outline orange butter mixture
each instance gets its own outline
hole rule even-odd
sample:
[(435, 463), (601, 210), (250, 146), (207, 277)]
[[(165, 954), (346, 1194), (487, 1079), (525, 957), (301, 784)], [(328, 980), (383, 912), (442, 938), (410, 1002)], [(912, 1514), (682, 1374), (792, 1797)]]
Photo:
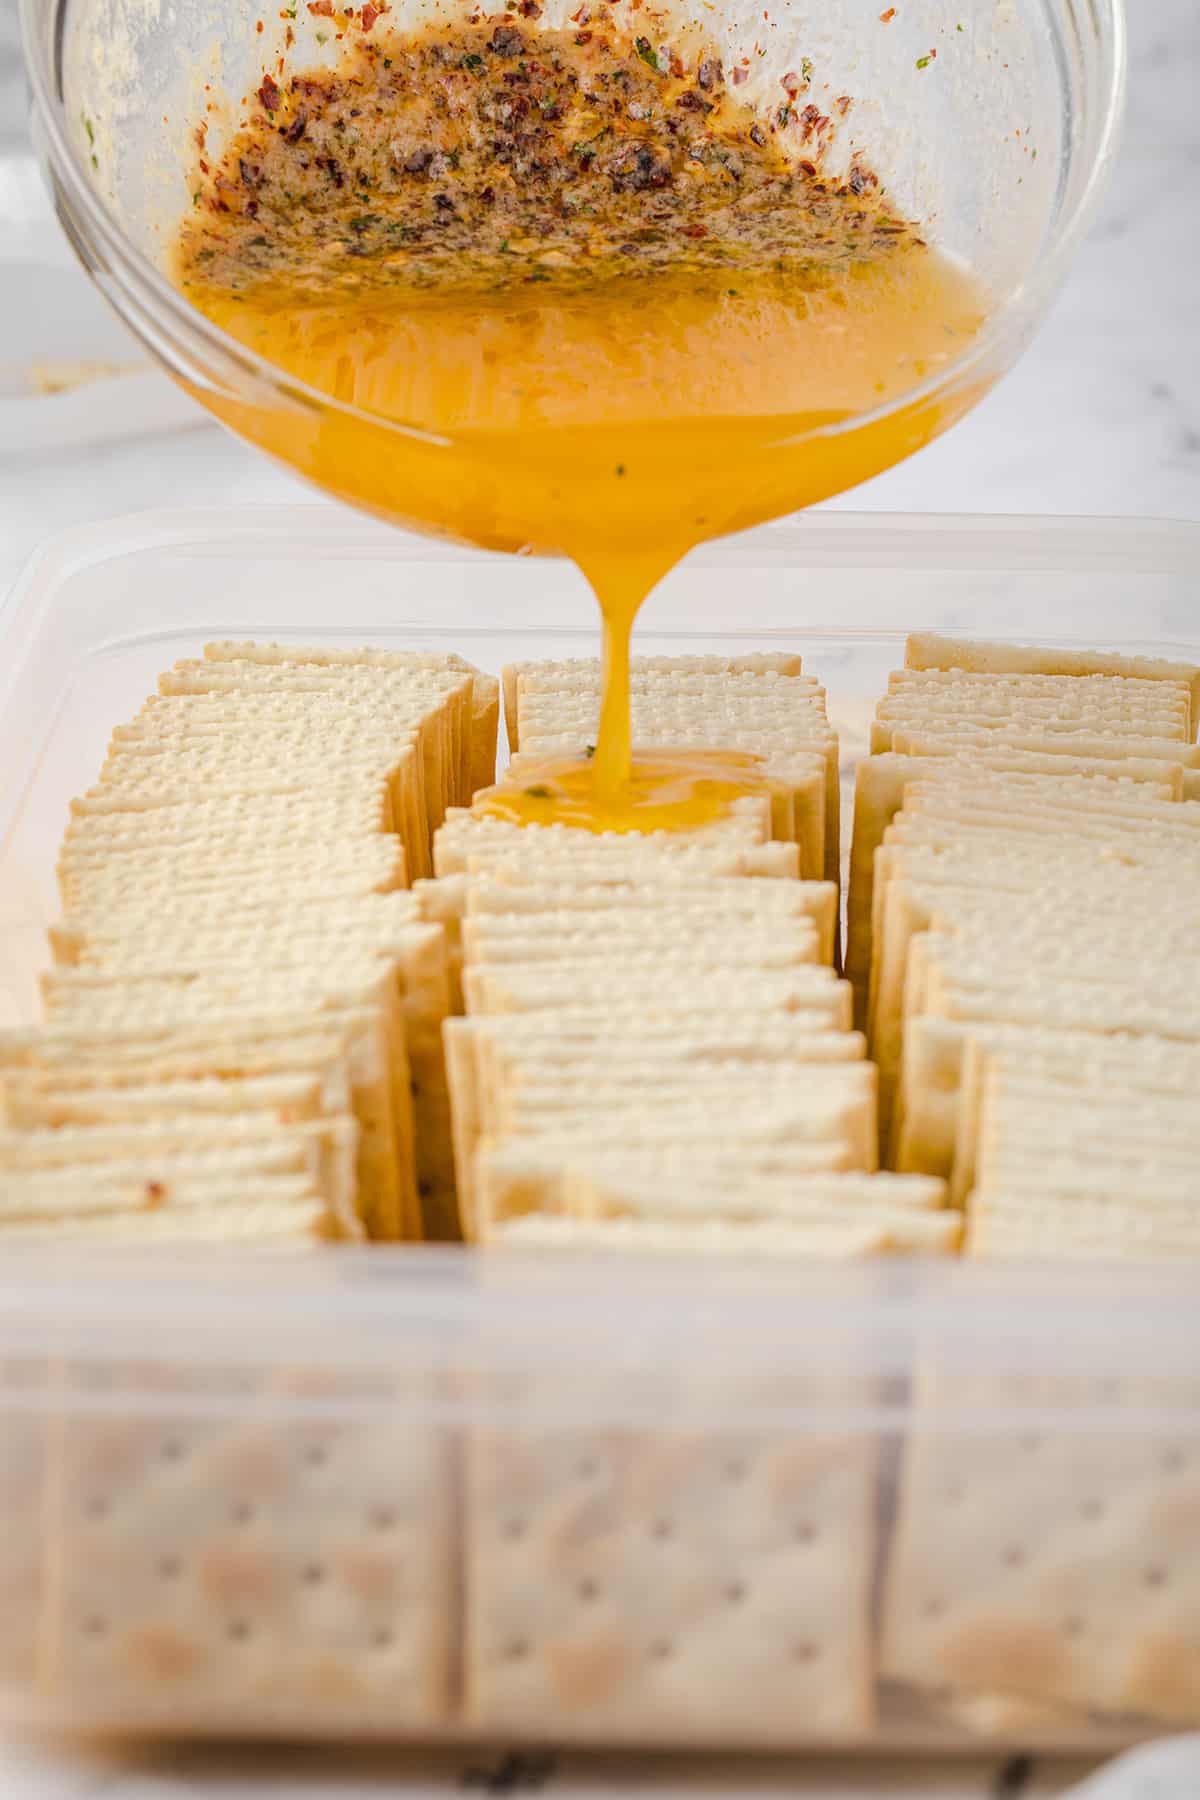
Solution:
[(644, 594), (697, 542), (821, 500), (885, 468), (929, 440), (977, 396), (921, 397), (882, 418), (877, 411), (953, 362), (979, 330), (986, 304), (973, 279), (926, 244), (861, 160), (824, 174), (845, 97), (818, 106), (809, 62), (782, 80), (777, 105), (752, 109), (738, 96), (743, 72), (707, 50), (685, 59), (650, 35), (629, 36), (582, 6), (570, 28), (552, 31), (511, 15), (401, 36), (370, 10), (371, 35), (347, 36), (339, 67), (264, 78), (246, 121), (218, 163), (202, 157), (194, 207), (177, 241), (176, 277), (195, 304), (240, 342), (335, 406), (201, 396), (229, 423), (333, 492), (390, 517), (500, 549), (565, 552), (588, 576), (604, 613), (607, 684), (595, 755), (483, 803), (532, 820), (552, 814), (599, 829), (697, 823), (762, 782), (745, 758), (647, 765), (632, 780), (628, 690), (629, 634)]

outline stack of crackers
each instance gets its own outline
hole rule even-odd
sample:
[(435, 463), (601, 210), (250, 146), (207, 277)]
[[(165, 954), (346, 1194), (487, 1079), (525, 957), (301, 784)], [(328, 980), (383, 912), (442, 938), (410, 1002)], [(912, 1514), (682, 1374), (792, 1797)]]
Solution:
[(451, 1237), (458, 1231), (441, 1032), (451, 1001), (443, 930), (425, 919), (408, 883), (431, 871), (433, 833), (494, 771), (499, 685), (452, 656), (220, 643), (169, 671), (134, 721), (115, 730), (98, 784), (74, 804), (58, 867), (65, 915), (52, 934), (55, 967), (44, 977), (45, 1026), (0, 1039), (4, 1224), (10, 1231), (64, 1229), (81, 1236), (300, 1242), (310, 1239)]
[[(634, 658), (631, 667), (631, 732), (634, 752), (713, 750), (746, 753), (761, 759), (761, 772), (777, 785), (784, 806), (776, 800), (772, 834), (797, 843), (802, 878), (840, 881), (840, 796), (837, 734), (827, 719), (825, 693), (819, 682), (803, 673), (800, 656), (788, 653), (760, 653), (732, 659), (704, 656)], [(519, 776), (525, 761), (577, 754), (595, 743), (599, 720), (603, 668), (597, 660), (511, 664), (504, 672), (504, 701), (513, 774)]]
[(1195, 743), (1200, 671), (1189, 665), (1107, 655), (1074, 655), (921, 636), (909, 639), (906, 662), (878, 709), (870, 756), (858, 770), (849, 900), (848, 971), (879, 1073), (881, 1137), (890, 1167), (946, 1178), (968, 1221), (967, 1249), (978, 1256), (1200, 1249), (1200, 1232), (1189, 1188), (1200, 1140), (1190, 1074), (1200, 1037), (1199, 918), (1190, 898), (1200, 866), (1200, 753)]
[[(876, 1075), (851, 1024), (851, 991), (833, 970), (838, 917), (837, 858), (837, 749), (820, 688), (793, 657), (759, 657), (722, 665), (707, 657), (634, 661), (634, 752), (731, 743), (753, 750), (794, 800), (782, 835), (776, 804), (766, 794), (735, 802), (726, 816), (692, 832), (592, 836), (560, 827), (521, 826), (474, 812), (451, 813), (435, 841), (437, 884), (466, 1015), (446, 1027), (457, 1183), (466, 1234), (479, 1242), (564, 1247), (831, 1255), (955, 1247), (959, 1227), (938, 1181), (877, 1175)], [(596, 729), (601, 675), (597, 662), (511, 667), (503, 679), (517, 781), (527, 755), (582, 753)]]

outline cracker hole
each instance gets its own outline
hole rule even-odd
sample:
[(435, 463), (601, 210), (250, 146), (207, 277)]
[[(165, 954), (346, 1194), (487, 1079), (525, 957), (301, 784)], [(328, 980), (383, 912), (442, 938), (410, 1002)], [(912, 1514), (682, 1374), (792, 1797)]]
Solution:
[(373, 1647), (377, 1649), (386, 1649), (392, 1647), (395, 1641), (393, 1632), (386, 1628), (378, 1628), (372, 1633), (371, 1642)]
[(1019, 1448), (1028, 1453), (1035, 1453), (1041, 1448), (1043, 1441), (1040, 1435), (1033, 1433), (1024, 1433), (1018, 1439)]
[(325, 1579), (325, 1569), (320, 1563), (307, 1563), (302, 1570), (302, 1579), (305, 1585), (312, 1586), (320, 1585)]
[(368, 1515), (368, 1522), (374, 1530), (387, 1531), (395, 1529), (398, 1523), (398, 1514), (394, 1508), (386, 1506), (380, 1506), (372, 1509)]
[(245, 1642), (251, 1637), (251, 1628), (248, 1622), (242, 1619), (236, 1619), (229, 1622), (227, 1629), (227, 1637), (234, 1642)]
[(1009, 1545), (1002, 1554), (1002, 1560), (1005, 1566), (1011, 1568), (1019, 1568), (1024, 1567), (1027, 1561), (1027, 1556), (1024, 1549), (1016, 1545)]
[(182, 1460), (185, 1454), (185, 1444), (179, 1437), (171, 1437), (164, 1440), (160, 1448), (160, 1453), (164, 1461), (171, 1462), (177, 1462)]
[(525, 1660), (529, 1654), (529, 1643), (523, 1639), (512, 1639), (505, 1645), (503, 1654), (506, 1661), (513, 1662), (519, 1662)]
[(600, 1590), (599, 1585), (593, 1578), (585, 1577), (577, 1585), (576, 1591), (579, 1599), (584, 1602), (593, 1602), (598, 1598)]
[(319, 1444), (314, 1444), (305, 1448), (304, 1459), (307, 1465), (311, 1467), (322, 1467), (328, 1462), (328, 1453), (325, 1447)]
[(965, 1484), (960, 1481), (952, 1481), (946, 1485), (943, 1491), (943, 1498), (946, 1503), (954, 1505), (961, 1504), (965, 1498), (966, 1492)]
[(734, 1606), (739, 1605), (746, 1599), (746, 1585), (740, 1581), (734, 1581), (726, 1585), (724, 1592), (724, 1596), (727, 1603)]
[(1166, 1473), (1179, 1473), (1186, 1467), (1187, 1459), (1185, 1452), (1179, 1447), (1171, 1447), (1164, 1451), (1161, 1460), (1161, 1466)]
[(526, 1521), (522, 1518), (511, 1518), (505, 1522), (502, 1529), (503, 1537), (509, 1541), (520, 1541), (526, 1534)]
[(1079, 1615), (1069, 1614), (1062, 1620), (1062, 1631), (1067, 1638), (1078, 1639), (1084, 1635), (1085, 1627), (1084, 1621)]
[(747, 1465), (744, 1459), (734, 1457), (727, 1460), (724, 1465), (724, 1473), (727, 1479), (732, 1482), (738, 1482), (744, 1479), (747, 1473)]
[(1143, 1571), (1142, 1580), (1145, 1587), (1152, 1590), (1160, 1589), (1166, 1585), (1167, 1579), (1167, 1570), (1160, 1565), (1150, 1565)]
[(165, 1580), (173, 1580), (178, 1579), (182, 1572), (183, 1565), (180, 1557), (176, 1555), (168, 1555), (161, 1558), (157, 1566), (160, 1577)]
[(945, 1599), (939, 1596), (932, 1596), (925, 1601), (923, 1608), (924, 1616), (931, 1619), (935, 1619), (944, 1615), (946, 1608)]
[(671, 1521), (663, 1517), (654, 1521), (651, 1530), (652, 1537), (660, 1542), (672, 1538), (674, 1529)]
[(804, 1544), (812, 1544), (818, 1535), (816, 1525), (810, 1520), (801, 1520), (795, 1526), (793, 1535), (796, 1542)]
[(244, 1501), (235, 1503), (231, 1509), (231, 1519), (234, 1524), (245, 1525), (253, 1521), (255, 1514), (255, 1509), (251, 1503)]
[(673, 1646), (668, 1640), (657, 1640), (649, 1646), (649, 1655), (652, 1660), (659, 1662), (665, 1662), (673, 1656)]
[(110, 1504), (107, 1498), (96, 1495), (88, 1498), (84, 1508), (87, 1518), (95, 1520), (101, 1520), (108, 1517), (110, 1510)]
[(596, 1460), (586, 1456), (578, 1462), (576, 1472), (579, 1479), (586, 1480), (594, 1478), (599, 1472)]
[(1090, 1497), (1081, 1501), (1079, 1509), (1081, 1516), (1086, 1520), (1094, 1522), (1104, 1517), (1105, 1507), (1104, 1502), (1098, 1498)]
[(799, 1641), (792, 1646), (791, 1657), (793, 1661), (802, 1664), (810, 1664), (815, 1661), (818, 1655), (818, 1647), (810, 1641)]
[(86, 1636), (93, 1638), (99, 1638), (106, 1635), (109, 1627), (107, 1619), (99, 1615), (90, 1615), (83, 1621), (83, 1630)]

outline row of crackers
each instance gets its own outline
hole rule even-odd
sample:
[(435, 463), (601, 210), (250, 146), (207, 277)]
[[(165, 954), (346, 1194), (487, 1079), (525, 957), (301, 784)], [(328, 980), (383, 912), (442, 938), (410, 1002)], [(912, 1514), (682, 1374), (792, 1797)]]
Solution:
[[(824, 689), (785, 653), (735, 659), (665, 658), (635, 660), (631, 685), (633, 753), (733, 747), (758, 759), (770, 789), (734, 802), (726, 815), (691, 831), (594, 835), (558, 826), (517, 825), (479, 811), (450, 814), (434, 845), (438, 887), (465, 1012), (445, 1029), (457, 1184), (467, 1235), (483, 1242), (561, 1247), (834, 1255), (955, 1246), (958, 1228), (939, 1183), (877, 1174), (876, 1077), (861, 1034), (851, 1030), (851, 989), (834, 971), (839, 918), (838, 741), (826, 715)], [(602, 674), (597, 662), (514, 665), (503, 677), (513, 784), (550, 758), (585, 755), (597, 732)]]
[(1200, 1249), (1200, 1233), (1188, 1189), (1199, 1140), (1190, 1091), (1200, 1045), (1196, 959), (1200, 920), (1192, 897), (1200, 843), (1200, 751), (1195, 742), (1200, 675), (1191, 666), (1110, 655), (1070, 655), (925, 637), (909, 641), (907, 667), (893, 676), (873, 729), (873, 755), (859, 767), (851, 880), (848, 966), (880, 1076), (881, 1131), (891, 1166), (945, 1177), (968, 1218), (968, 1250), (980, 1255), (1103, 1254)]
[[(1108, 1258), (1197, 1253), (1200, 1241), (1194, 1186), (1200, 1140), (1196, 874), (1200, 871), (1200, 671), (1189, 665), (1103, 653), (1069, 653), (915, 636), (878, 712), (870, 757), (858, 770), (849, 913), (849, 959), (858, 1010), (879, 1066), (883, 1139), (891, 1166), (943, 1177), (966, 1218), (966, 1252), (974, 1257)], [(913, 1423), (903, 1449), (882, 1592), (880, 1672), (902, 1692), (972, 1729), (1082, 1741), (1096, 1729), (1136, 1718), (1193, 1723), (1200, 1715), (1197, 1635), (1199, 1460), (1178, 1419), (1179, 1389), (1139, 1379), (1100, 1381), (1081, 1358), (1017, 1380), (939, 1354), (935, 1332), (913, 1380)]]
[(407, 1239), (458, 1235), (441, 1031), (451, 1000), (443, 930), (426, 919), (410, 884), (432, 873), (432, 839), (449, 811), (494, 775), (499, 685), (450, 655), (216, 643), (198, 660), (177, 663), (133, 720), (116, 728), (97, 784), (74, 803), (57, 868), (65, 914), (51, 933), (53, 965), (42, 978), (45, 1024), (0, 1040), (2, 1213), (8, 1232), (106, 1238), (136, 1229), (145, 1241), (227, 1240), (285, 1244), (332, 1238)]

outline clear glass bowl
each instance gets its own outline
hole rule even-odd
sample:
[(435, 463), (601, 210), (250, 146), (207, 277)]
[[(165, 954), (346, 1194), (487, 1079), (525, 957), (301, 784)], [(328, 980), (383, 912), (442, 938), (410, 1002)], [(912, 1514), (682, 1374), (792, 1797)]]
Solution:
[[(1125, 42), (1120, 0), (902, 0), (893, 17), (877, 0), (787, 0), (765, 11), (759, 0), (669, 0), (636, 15), (666, 33), (701, 26), (733, 56), (755, 52), (749, 98), (776, 96), (781, 74), (811, 60), (825, 94), (855, 96), (847, 147), (860, 146), (897, 204), (941, 250), (971, 266), (992, 299), (988, 325), (963, 354), (873, 413), (814, 429), (804, 445), (791, 438), (772, 473), (735, 510), (715, 508), (711, 536), (817, 501), (897, 461), (961, 415), (1015, 360), (1050, 301), (1090, 215), (1114, 152), (1124, 88)], [(303, 1), (258, 11), (248, 0), (200, 0), (186, 8), (156, 0), (21, 0), (40, 144), (60, 217), (85, 266), (127, 324), (182, 385), (232, 428), (351, 502), (382, 514), (503, 548), (553, 548), (512, 495), (487, 489), (496, 447), (430, 430), (419, 417), (400, 423), (318, 393), (239, 345), (187, 302), (165, 274), (172, 239), (191, 200), (192, 134), (207, 105), (208, 153), (215, 162), (248, 96), (294, 32), (291, 67), (331, 60), (339, 54)], [(611, 455), (603, 433), (580, 429), (569, 445), (531, 451), (552, 463), (566, 450), (571, 474), (556, 493), (560, 512), (594, 516), (597, 490), (590, 478)], [(652, 555), (657, 507), (653, 490), (611, 494), (611, 531)], [(468, 18), (471, 0), (394, 0), (389, 28), (427, 16)], [(697, 437), (695, 481), (718, 484), (711, 438)], [(658, 498), (672, 506), (681, 473), (676, 466)], [(555, 0), (547, 0), (543, 24), (554, 23)]]

